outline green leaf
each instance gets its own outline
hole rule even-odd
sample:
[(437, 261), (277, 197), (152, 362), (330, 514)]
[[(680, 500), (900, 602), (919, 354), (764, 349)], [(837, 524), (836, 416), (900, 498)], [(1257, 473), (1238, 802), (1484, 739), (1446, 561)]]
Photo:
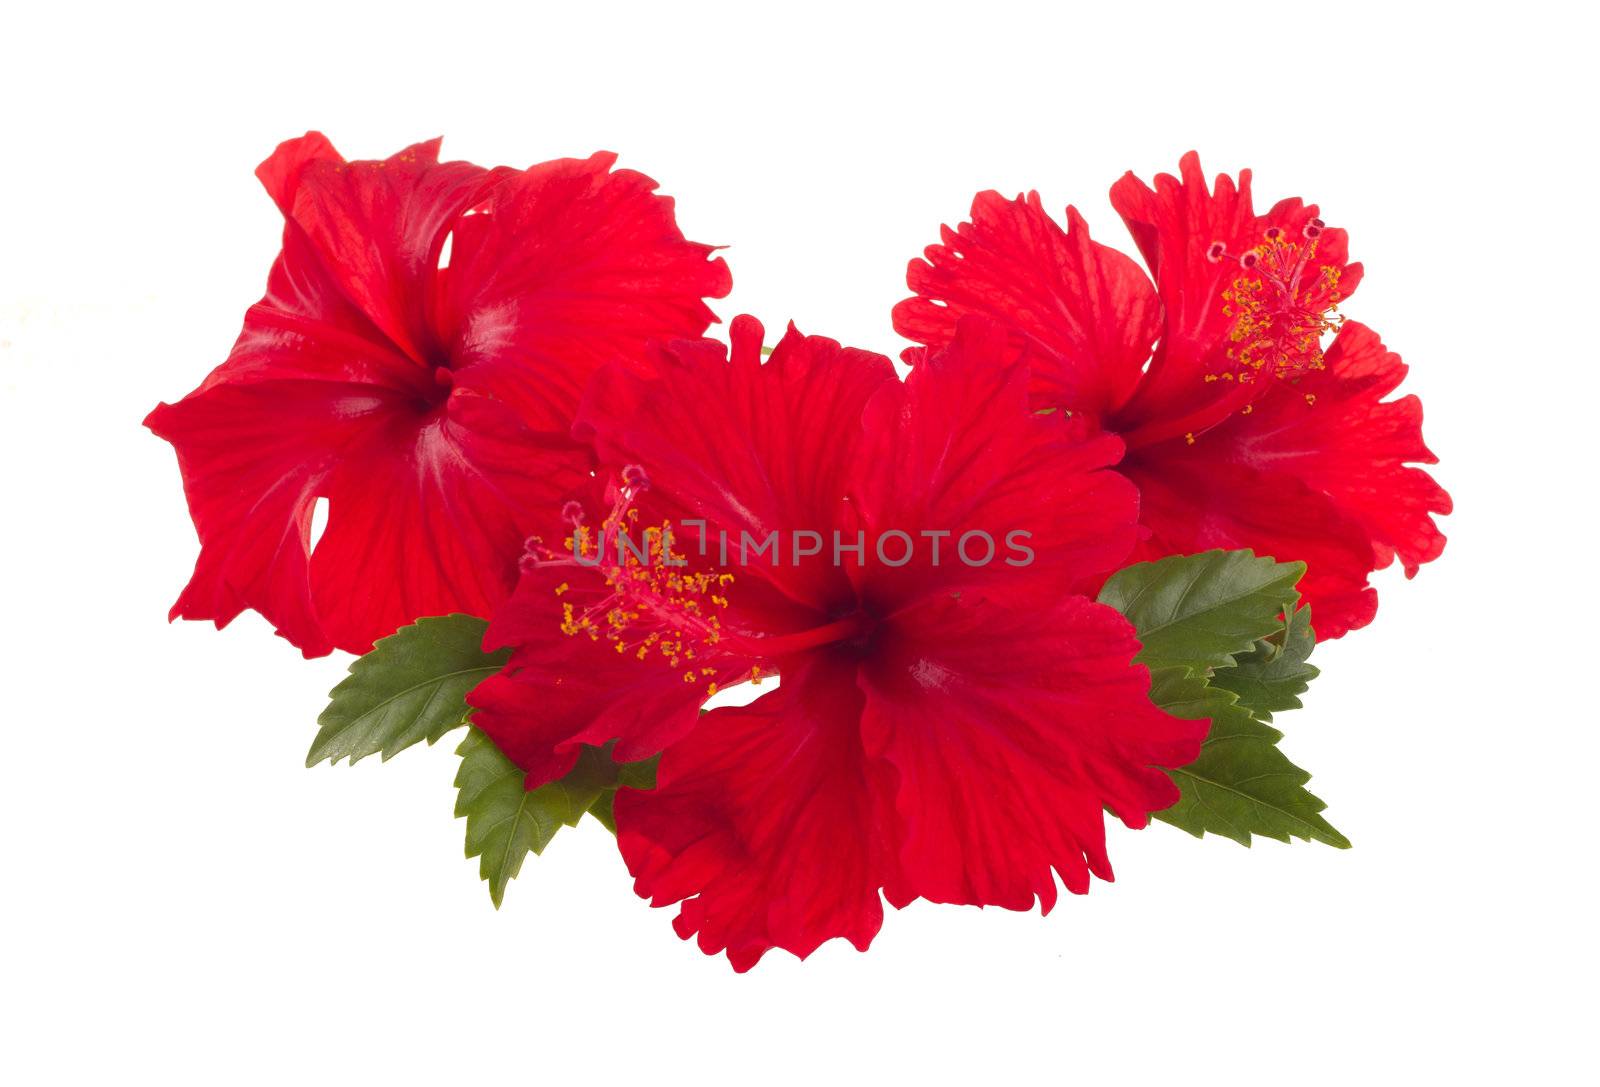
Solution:
[(1302, 707), (1299, 697), (1321, 672), (1307, 662), (1315, 643), (1310, 607), (1303, 607), (1292, 615), (1287, 627), (1272, 638), (1257, 643), (1257, 648), (1250, 653), (1239, 657), (1235, 667), (1216, 670), (1211, 685), (1236, 693), (1240, 704), (1260, 720), (1271, 721), (1273, 713)]
[(454, 815), (466, 818), (466, 855), (480, 857), (480, 877), (488, 882), (492, 902), (500, 907), (507, 884), (517, 875), (528, 853), (540, 854), (563, 825), (574, 825), (602, 791), (580, 783), (573, 788), (558, 780), (531, 791), (525, 788), (525, 774), (501, 752), (484, 733), (471, 728), (456, 751), (462, 760), (455, 779), (458, 792)]
[(617, 830), (614, 814), (614, 806), (615, 790), (603, 795), (590, 809), (590, 814), (615, 836)]
[(487, 655), (481, 647), (487, 624), (482, 619), (460, 614), (424, 618), (375, 643), (374, 648), (351, 664), (349, 676), (330, 692), (330, 703), (318, 719), (319, 731), (307, 755), (306, 766), (347, 757), (351, 764), (377, 752), (385, 761), (403, 749), (425, 740), (429, 745), (466, 722), (471, 710), (464, 696), (481, 681), (499, 670), (509, 658), (510, 649)]
[[(659, 755), (643, 761), (621, 764), (618, 769), (618, 786), (623, 787), (648, 790), (656, 787), (656, 773)], [(589, 813), (615, 835), (616, 829), (613, 808), (617, 789), (613, 788), (604, 793), (591, 808)]]
[(1323, 818), (1324, 803), (1304, 788), (1311, 776), (1288, 760), (1277, 746), (1283, 735), (1267, 723), (1273, 712), (1294, 708), (1318, 670), (1306, 662), (1314, 645), (1309, 608), (1296, 608), (1303, 563), (1279, 563), (1246, 550), (1174, 557), (1130, 567), (1111, 577), (1099, 597), (1132, 620), (1144, 646), (1137, 660), (1151, 666), (1151, 700), (1177, 717), (1212, 721), (1198, 758), (1187, 766), (1167, 771), (1181, 791), (1179, 802), (1155, 816), (1196, 836), (1219, 834), (1248, 846), (1255, 834), (1286, 842), (1295, 837), (1346, 849), (1350, 842)]
[(656, 779), (659, 755), (641, 761), (617, 764), (617, 786), (645, 790), (653, 790), (656, 786)]
[(1180, 666), (1153, 670), (1151, 700), (1174, 715), (1186, 719), (1211, 718), (1211, 727), (1198, 758), (1186, 767), (1167, 771), (1183, 793), (1178, 803), (1154, 816), (1200, 838), (1206, 833), (1218, 834), (1248, 846), (1254, 834), (1282, 841), (1313, 839), (1338, 848), (1348, 848), (1351, 843), (1322, 817), (1325, 804), (1304, 788), (1311, 776), (1288, 760), (1277, 746), (1283, 734), (1252, 716), (1231, 691), (1210, 685), (1204, 676), (1192, 674)]
[(484, 733), (473, 727), (456, 750), (462, 760), (455, 779), (458, 792), (454, 815), (466, 818), (466, 856), (479, 858), (480, 877), (488, 882), (492, 902), (500, 907), (507, 884), (517, 876), (528, 853), (541, 854), (562, 826), (576, 826), (585, 813), (591, 813), (612, 831), (611, 804), (618, 786), (649, 788), (654, 786), (655, 759), (619, 765), (611, 758), (610, 749), (585, 746), (572, 770), (560, 779), (531, 790), (525, 788), (526, 775), (502, 753)]
[(1299, 598), (1295, 585), (1306, 569), (1302, 562), (1280, 563), (1247, 550), (1227, 551), (1215, 550), (1196, 555), (1174, 556), (1125, 568), (1112, 576), (1102, 589), (1098, 600), (1117, 609), (1135, 624), (1144, 648), (1136, 660), (1154, 667), (1183, 665), (1195, 670), (1234, 666), (1238, 655), (1252, 653), (1257, 642), (1283, 627), (1279, 615), (1292, 612)]

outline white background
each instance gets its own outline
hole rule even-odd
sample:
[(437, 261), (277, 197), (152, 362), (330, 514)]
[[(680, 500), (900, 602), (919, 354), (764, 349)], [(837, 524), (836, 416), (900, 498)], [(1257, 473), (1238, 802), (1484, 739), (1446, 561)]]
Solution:
[[(1594, 478), (1597, 408), (1593, 30), (1570, 5), (1067, 6), (684, 5), (344, 6), (324, 2), (150, 10), (147, 5), (7, 7), (0, 61), (0, 390), (3, 394), (4, 738), (0, 753), (0, 1077), (11, 1083), (979, 1082), (1274, 1083), (1578, 1081), (1594, 1019)], [(1196, 841), (1170, 828), (1111, 832), (1118, 878), (1048, 916), (920, 905), (890, 916), (868, 955), (831, 943), (804, 964), (778, 952), (745, 977), (673, 937), (666, 912), (637, 900), (606, 833), (591, 822), (528, 862), (497, 914), (462, 851), (449, 744), (351, 768), (301, 767), (315, 717), (347, 660), (305, 661), (250, 614), (225, 631), (163, 621), (197, 551), (170, 449), (138, 425), (151, 405), (183, 395), (226, 353), (277, 249), (280, 217), (250, 172), (278, 141), (315, 126), (351, 157), (377, 157), (440, 133), (448, 156), (511, 165), (611, 148), (674, 193), (689, 237), (726, 244), (736, 293), (719, 306), (892, 353), (889, 307), (904, 295), (903, 266), (983, 188), (1040, 189), (1052, 210), (1078, 203), (1101, 239), (1132, 250), (1104, 195), (1125, 168), (1149, 177), (1195, 146), (1210, 171), (1254, 166), (1260, 201), (1302, 194), (1347, 229), (1368, 275), (1348, 308), (1405, 356), (1457, 509), (1445, 555), (1412, 583), (1386, 571), (1377, 625), (1317, 651), (1324, 674), (1284, 741), (1356, 848)]]

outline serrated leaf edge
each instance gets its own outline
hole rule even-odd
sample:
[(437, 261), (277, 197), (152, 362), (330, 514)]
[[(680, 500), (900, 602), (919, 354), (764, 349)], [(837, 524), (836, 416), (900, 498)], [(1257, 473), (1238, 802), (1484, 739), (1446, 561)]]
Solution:
[[(1287, 843), (1291, 835), (1304, 841), (1317, 841), (1335, 848), (1349, 849), (1353, 843), (1319, 814), (1315, 814), (1316, 823), (1309, 822), (1304, 816), (1262, 801), (1230, 785), (1194, 772), (1192, 762), (1185, 767), (1163, 768), (1169, 776), (1181, 775), (1239, 797), (1251, 805), (1281, 815), (1291, 822), (1307, 828), (1306, 833), (1295, 835), (1290, 831), (1282, 836), (1266, 831), (1244, 829), (1196, 794), (1189, 794), (1192, 801), (1217, 817), (1218, 821), (1234, 827), (1237, 836), (1219, 831), (1195, 830), (1164, 817), (1165, 809), (1151, 815), (1197, 838), (1204, 838), (1208, 833), (1250, 848), (1252, 835)], [(1283, 732), (1260, 718), (1247, 707), (1239, 704), (1237, 693), (1212, 685), (1209, 670), (1180, 665), (1168, 665), (1163, 668), (1182, 672), (1184, 679), (1201, 680), (1204, 689), (1226, 697), (1226, 708), (1238, 708), (1250, 720), (1274, 735), (1270, 745), (1276, 748), (1284, 736)], [(1305, 787), (1314, 776), (1293, 762), (1279, 749), (1290, 770), (1277, 776), (1299, 776), (1296, 786), (1302, 789), (1309, 800), (1319, 806), (1318, 812), (1326, 809), (1326, 802)], [(1202, 753), (1209, 745), (1235, 737), (1208, 735), (1201, 745)], [(1213, 729), (1216, 725), (1217, 715), (1206, 713)], [(1152, 694), (1156, 679), (1156, 669), (1151, 669)], [(1172, 712), (1169, 706), (1159, 706), (1168, 713)], [(1203, 700), (1190, 700), (1198, 704)]]
[[(1105, 599), (1105, 591), (1117, 577), (1142, 567), (1153, 569), (1170, 560), (1197, 559), (1203, 560), (1180, 595), (1179, 606), (1208, 573), (1216, 569), (1219, 564), (1238, 561), (1248, 564), (1270, 565), (1276, 568), (1273, 578), (1239, 595), (1222, 600), (1205, 610), (1136, 630), (1143, 649), (1134, 660), (1155, 667), (1188, 666), (1188, 662), (1164, 659), (1152, 660), (1145, 657), (1151, 637), (1179, 624), (1195, 622), (1198, 618), (1217, 611), (1246, 598), (1269, 590), (1288, 576), (1281, 609), (1292, 616), (1302, 596), (1296, 587), (1307, 570), (1303, 561), (1281, 561), (1271, 556), (1258, 555), (1250, 548), (1230, 549), (1215, 548), (1210, 550), (1187, 555), (1175, 555), (1133, 564), (1115, 572), (1097, 595), (1097, 601), (1116, 610), (1132, 623), (1132, 615), (1158, 582), (1148, 581), (1121, 605)], [(1241, 651), (1221, 653), (1207, 663), (1214, 667), (1231, 667), (1237, 664), (1237, 653)]]
[[(334, 729), (326, 737), (319, 731), (305, 762), (308, 768), (326, 761), (335, 766), (342, 758), (352, 765), (373, 754), (378, 754), (381, 761), (386, 761), (418, 741), (393, 748), (386, 744), (381, 750), (357, 755), (329, 755), (317, 753), (333, 738), (341, 736), (388, 709), (397, 700), (432, 685), (433, 689), (422, 709), (410, 717), (414, 721), (424, 716), (445, 683), (456, 678), (478, 674), (486, 678), (500, 671), (504, 665), (497, 665), (466, 669), (442, 674), (398, 691), (342, 726), (324, 725), (323, 718), (330, 711), (326, 709), (318, 719), (319, 730)], [(431, 732), (423, 738), (431, 746), (448, 733), (468, 723), (471, 713), (471, 707), (464, 707), (461, 717), (441, 730)], [(359, 677), (353, 675), (347, 677), (330, 692), (330, 699), (336, 697), (344, 686)]]

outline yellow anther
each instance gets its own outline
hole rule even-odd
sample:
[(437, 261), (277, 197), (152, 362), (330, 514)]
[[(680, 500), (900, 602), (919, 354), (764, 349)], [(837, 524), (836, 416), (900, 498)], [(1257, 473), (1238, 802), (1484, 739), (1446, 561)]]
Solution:
[[(652, 648), (674, 670), (690, 660), (697, 665), (682, 673), (684, 682), (693, 684), (716, 674), (715, 667), (699, 667), (708, 650), (722, 640), (720, 619), (712, 612), (730, 607), (728, 596), (712, 590), (734, 583), (732, 573), (685, 572), (685, 558), (670, 548), (671, 523), (638, 530), (624, 527), (638, 520), (638, 510), (632, 506), (634, 493), (623, 488), (596, 532), (576, 514), (566, 557), (536, 547), (543, 563), (583, 567), (586, 577), (597, 577), (607, 590), (599, 601), (585, 608), (563, 601), (560, 628), (567, 636), (587, 635), (591, 641), (609, 641), (616, 653), (647, 661)], [(558, 597), (568, 594), (573, 587), (569, 580), (553, 590)]]
[(1257, 370), (1264, 370), (1280, 377), (1307, 369), (1320, 369), (1323, 357), (1320, 344), (1323, 335), (1337, 330), (1343, 318), (1337, 314), (1341, 268), (1324, 264), (1312, 279), (1307, 276), (1318, 245), (1314, 239), (1303, 245), (1286, 241), (1274, 227), (1267, 242), (1247, 252), (1240, 260), (1244, 273), (1223, 291), (1224, 313), (1235, 318), (1228, 339), (1238, 347), (1228, 355)]

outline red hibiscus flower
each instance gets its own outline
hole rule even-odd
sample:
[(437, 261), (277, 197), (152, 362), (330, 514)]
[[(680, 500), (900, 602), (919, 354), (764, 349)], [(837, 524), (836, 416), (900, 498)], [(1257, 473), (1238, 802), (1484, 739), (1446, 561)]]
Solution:
[[(539, 784), (570, 766), (577, 744), (617, 740), (617, 758), (635, 758), (664, 747), (656, 789), (617, 797), (618, 842), (641, 895), (660, 905), (682, 902), (675, 928), (744, 971), (774, 946), (803, 957), (832, 936), (866, 947), (882, 923), (881, 895), (897, 907), (914, 900), (1051, 909), (1058, 871), (1071, 891), (1086, 892), (1091, 874), (1111, 879), (1102, 819), (1107, 808), (1136, 828), (1178, 796), (1162, 768), (1195, 758), (1206, 723), (1177, 720), (1152, 706), (1132, 627), (1115, 611), (1069, 592), (1071, 585), (1119, 566), (1135, 538), (1136, 490), (1111, 470), (1122, 443), (1028, 405), (1028, 366), (998, 326), (974, 319), (900, 383), (886, 358), (790, 331), (762, 365), (760, 324), (743, 316), (733, 323), (731, 357), (702, 343), (668, 351), (651, 378), (611, 368), (597, 379), (578, 422), (617, 477), (604, 510), (567, 509), (573, 534), (562, 547), (535, 540), (519, 590), (491, 623), (488, 644), (515, 646), (510, 665), (471, 694), (476, 722)], [(698, 709), (719, 684), (778, 671), (782, 685), (741, 708)]]
[[(315, 133), (283, 144), (256, 172), (286, 218), (281, 254), (229, 357), (181, 402), (157, 406), (145, 424), (175, 446), (202, 551), (171, 616), (227, 623), (247, 607), (257, 610), (309, 657), (340, 648), (357, 653), (417, 616), (460, 611), (484, 616), (512, 587), (531, 511), (548, 509), (587, 477), (588, 456), (568, 437), (579, 391), (600, 364), (643, 359), (647, 340), (700, 335), (715, 318), (701, 299), (725, 295), (731, 283), (724, 264), (677, 230), (670, 200), (654, 195), (655, 182), (633, 171), (613, 171), (613, 154), (548, 162), (522, 171), (437, 161), (438, 140), (416, 145), (384, 161), (346, 162), (322, 135)], [(317, 498), (328, 499), (328, 528), (313, 550), (309, 532)]]
[[(1112, 203), (1126, 222), (1156, 283), (1125, 255), (1090, 240), (1083, 218), (1070, 206), (1064, 231), (1045, 212), (1036, 193), (1010, 201), (991, 191), (976, 196), (970, 218), (909, 264), (908, 285), (917, 295), (894, 308), (895, 329), (918, 343), (937, 348), (952, 340), (962, 314), (984, 314), (1007, 322), (1037, 353), (1032, 388), (1036, 405), (1064, 408), (1123, 438), (1128, 452), (1119, 468), (1141, 488), (1143, 537), (1137, 559), (1239, 546), (1309, 566), (1302, 587), (1321, 637), (1332, 638), (1370, 622), (1377, 606), (1367, 575), (1399, 556), (1408, 576), (1441, 553), (1445, 542), (1430, 515), (1450, 512), (1450, 497), (1416, 464), (1437, 462), (1421, 439), (1421, 404), (1413, 395), (1385, 402), (1407, 370), (1370, 329), (1341, 319), (1336, 310), (1360, 282), (1362, 265), (1348, 262), (1346, 233), (1323, 224), (1316, 207), (1288, 198), (1260, 216), (1252, 210), (1249, 170), (1208, 187), (1195, 153), (1181, 161), (1181, 179), (1159, 174), (1153, 189), (1128, 173), (1111, 190)], [(922, 351), (913, 347), (905, 355), (914, 366)], [(1323, 337), (1338, 329), (1324, 354)]]

